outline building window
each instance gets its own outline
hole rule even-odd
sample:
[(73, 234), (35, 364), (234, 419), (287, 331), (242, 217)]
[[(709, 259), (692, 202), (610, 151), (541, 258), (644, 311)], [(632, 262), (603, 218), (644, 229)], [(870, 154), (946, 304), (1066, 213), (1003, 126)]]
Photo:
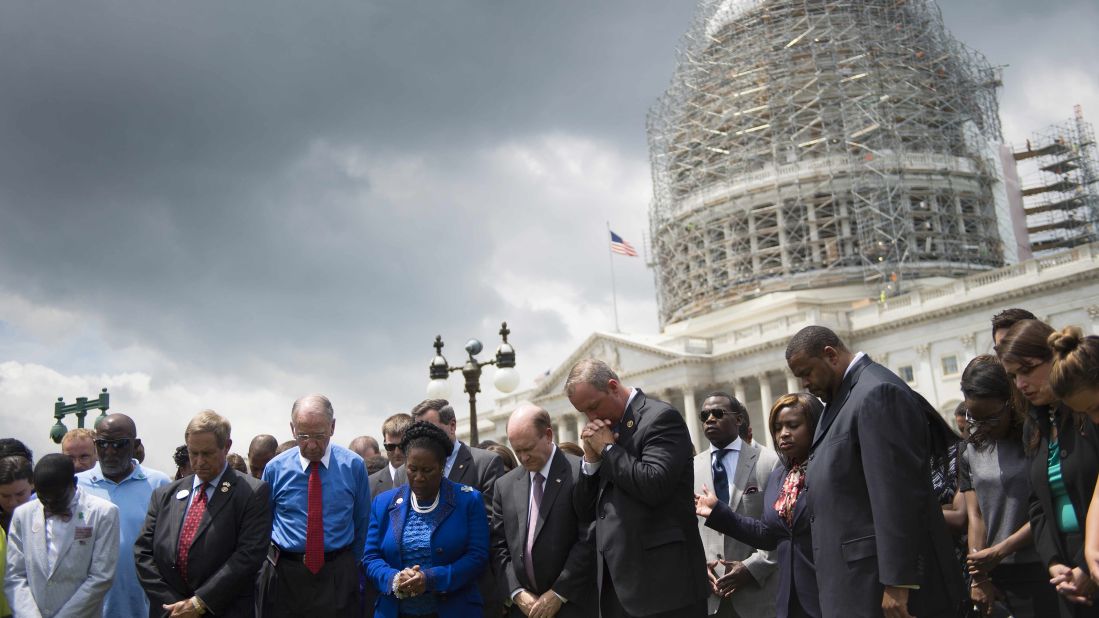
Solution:
[(942, 357), (941, 361), (942, 371), (944, 376), (954, 375), (958, 373), (958, 361), (955, 355)]
[(908, 365), (899, 367), (898, 374), (905, 382), (910, 383), (914, 383), (914, 371), (912, 365)]

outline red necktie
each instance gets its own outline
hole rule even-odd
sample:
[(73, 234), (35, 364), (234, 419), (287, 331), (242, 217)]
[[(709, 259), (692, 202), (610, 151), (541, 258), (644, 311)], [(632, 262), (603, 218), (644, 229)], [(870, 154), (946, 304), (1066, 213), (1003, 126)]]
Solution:
[(304, 564), (313, 574), (317, 574), (324, 565), (324, 534), (322, 488), (319, 470), (320, 466), (319, 462), (311, 462), (308, 489), (308, 506), (306, 542)]
[(187, 512), (179, 538), (178, 557), (177, 564), (183, 579), (187, 582), (188, 576), (187, 568), (189, 557), (189, 551), (195, 537), (200, 522), (206, 510), (207, 501), (206, 492), (207, 483), (202, 483), (197, 489), (192, 502)]

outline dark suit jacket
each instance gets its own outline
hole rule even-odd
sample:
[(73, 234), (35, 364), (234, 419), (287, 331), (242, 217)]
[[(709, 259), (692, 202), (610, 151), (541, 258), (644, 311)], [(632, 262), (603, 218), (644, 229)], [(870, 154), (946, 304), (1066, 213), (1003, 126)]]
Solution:
[(850, 368), (833, 402), (828, 404), (817, 428), (808, 465), (807, 492), (814, 513), (810, 517), (822, 614), (826, 617), (880, 617), (884, 585), (919, 585), (909, 596), (909, 612), (921, 618), (954, 613), (961, 601), (962, 582), (940, 506), (932, 490), (930, 474), (930, 416), (938, 412), (889, 370), (864, 356)]
[[(136, 566), (139, 580), (150, 602), (150, 618), (167, 616), (161, 606), (187, 599), (196, 594), (217, 616), (254, 617), (254, 581), (269, 547), (272, 522), (270, 507), (270, 489), (267, 483), (227, 468), (214, 491), (190, 549), (188, 571), (191, 586), (184, 581), (176, 565), (179, 536), (190, 499), (194, 474), (156, 490), (151, 497), (147, 516), (142, 532), (134, 546)], [(177, 496), (182, 489), (187, 491), (185, 498)]]
[[(492, 559), (504, 598), (509, 598), (516, 589), (523, 588), (538, 596), (551, 589), (567, 600), (557, 615), (563, 618), (598, 617), (595, 586), (593, 546), (590, 533), (591, 525), (579, 521), (572, 503), (573, 486), (580, 469), (580, 458), (557, 450), (554, 454), (548, 476), (544, 482), (544, 491), (535, 532), (533, 551), (535, 582), (529, 580), (523, 563), (527, 538), (531, 483), (529, 471), (520, 466), (497, 480), (492, 505)], [(510, 614), (517, 617), (522, 615), (518, 607), (513, 605)]]
[(630, 615), (645, 615), (681, 609), (703, 600), (710, 592), (705, 566), (705, 557), (693, 505), (693, 462), (692, 445), (685, 422), (680, 413), (665, 402), (648, 398), (639, 390), (628, 406), (616, 430), (619, 434), (616, 445), (604, 453), (598, 472), (591, 476), (580, 473), (574, 492), (575, 509), (583, 521), (595, 521), (596, 572), (601, 590), (605, 563), (620, 603)]
[[(499, 456), (487, 450), (471, 447), (461, 442), (451, 470), (447, 478), (453, 482), (470, 486), (479, 491), (483, 499), (486, 512), (491, 508), (491, 503), (496, 480), (506, 472)], [(499, 618), (503, 608), (503, 602), (492, 569), (486, 568), (479, 582), (479, 588), (484, 604), (484, 617), (489, 618)], [(395, 486), (407, 484), (406, 468), (402, 465), (394, 482)]]
[[(1044, 565), (1059, 563), (1072, 567), (1085, 567), (1083, 543), (1070, 547), (1053, 518), (1054, 509), (1048, 474), (1050, 424), (1047, 407), (1039, 410), (1032, 410), (1029, 422), (1038, 423), (1042, 437), (1037, 450), (1030, 460), (1030, 476), (1032, 491), (1030, 502), (1030, 519), (1035, 545)], [(1096, 426), (1085, 417), (1082, 424), (1077, 422), (1078, 416), (1063, 405), (1058, 416), (1058, 440), (1061, 451), (1061, 467), (1062, 479), (1082, 530), (1099, 471), (1099, 437)]]
[[(488, 565), (489, 543), (488, 518), (478, 492), (472, 488), (443, 480), (440, 489), (440, 503), (432, 513), (436, 524), (431, 539), (433, 566), (424, 569), (428, 590), (436, 594), (439, 618), (474, 618), (482, 615), (482, 602), (476, 584), (478, 576)], [(362, 560), (370, 580), (377, 589), (391, 591), (394, 576), (402, 569), (402, 540), (411, 504), (409, 487), (405, 485), (380, 495), (373, 501), (366, 547)], [(385, 618), (398, 618), (399, 600), (390, 592), (379, 596), (372, 615)]]
[(395, 486), (393, 478), (390, 474), (389, 464), (383, 468), (374, 473), (369, 475), (369, 483), (371, 499), (391, 489)]
[(706, 522), (706, 526), (758, 549), (772, 550), (771, 556), (777, 563), (777, 571), (772, 577), (778, 577), (776, 611), (777, 618), (785, 618), (789, 615), (791, 588), (795, 591), (801, 606), (810, 617), (817, 618), (821, 617), (816, 576), (813, 560), (809, 500), (805, 492), (800, 496), (795, 506), (792, 528), (775, 510), (774, 506), (788, 471), (784, 466), (780, 465), (773, 470), (767, 482), (764, 494), (762, 518), (756, 519), (735, 512), (725, 503), (719, 502)]

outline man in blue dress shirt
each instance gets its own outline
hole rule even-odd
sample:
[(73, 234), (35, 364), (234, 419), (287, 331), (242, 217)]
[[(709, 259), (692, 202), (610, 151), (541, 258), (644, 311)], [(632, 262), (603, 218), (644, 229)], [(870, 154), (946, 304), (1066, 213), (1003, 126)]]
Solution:
[(120, 547), (114, 581), (106, 596), (102, 615), (106, 618), (147, 616), (149, 612), (147, 597), (138, 579), (135, 565), (133, 547), (142, 530), (150, 499), (154, 490), (171, 482), (168, 476), (162, 472), (143, 467), (134, 457), (135, 450), (140, 443), (134, 421), (124, 414), (112, 414), (100, 418), (95, 426), (96, 436), (95, 445), (99, 461), (93, 468), (77, 474), (78, 485), (90, 494), (109, 500), (117, 506), (119, 511)]
[(330, 401), (324, 395), (310, 395), (295, 401), (291, 413), (291, 430), (298, 445), (273, 458), (264, 469), (263, 480), (270, 484), (273, 517), (272, 546), (261, 574), (261, 615), (265, 617), (300, 616), (358, 616), (360, 611), (358, 592), (358, 559), (363, 553), (369, 521), (370, 497), (368, 477), (361, 458), (350, 450), (330, 444), (335, 425), (334, 412)]

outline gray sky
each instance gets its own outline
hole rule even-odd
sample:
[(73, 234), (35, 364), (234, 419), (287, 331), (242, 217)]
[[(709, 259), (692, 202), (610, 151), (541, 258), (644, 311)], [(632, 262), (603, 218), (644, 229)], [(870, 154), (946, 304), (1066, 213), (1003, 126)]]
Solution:
[[(677, 42), (690, 24), (695, 2), (685, 0), (576, 2), (239, 2), (145, 3), (99, 0), (78, 3), (17, 1), (0, 3), (0, 415), (4, 430), (46, 453), (52, 400), (111, 390), (115, 410), (134, 415), (153, 466), (167, 469), (188, 417), (209, 406), (231, 418), (241, 453), (251, 435), (264, 430), (286, 440), (289, 405), (298, 394), (329, 393), (337, 407), (337, 443), (377, 430), (382, 419), (423, 399), (433, 337), (442, 333), (450, 362), (460, 362), (465, 338), (480, 337), (490, 358), (500, 320), (509, 320), (524, 385), (560, 361), (593, 330), (612, 328), (606, 224), (641, 249), (651, 192), (644, 115), (672, 77)], [(1006, 68), (1001, 108), (1006, 140), (1020, 143), (1032, 129), (1070, 117), (1074, 103), (1099, 120), (1099, 77), (1086, 60), (1099, 57), (1099, 8), (1087, 0), (1036, 3), (1001, 0), (944, 2), (943, 17), (956, 36)], [(642, 259), (615, 258), (621, 320), (626, 331), (649, 332), (658, 328), (651, 275)], [(452, 400), (464, 400), (455, 376)], [(482, 383), (491, 392), (491, 368)]]

